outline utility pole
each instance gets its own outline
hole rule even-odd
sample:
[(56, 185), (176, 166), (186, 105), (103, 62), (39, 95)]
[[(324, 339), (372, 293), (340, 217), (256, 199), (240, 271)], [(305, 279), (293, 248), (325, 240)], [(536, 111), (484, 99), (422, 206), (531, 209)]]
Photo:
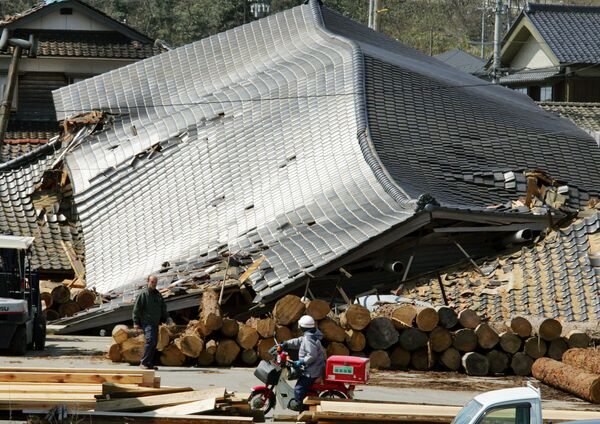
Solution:
[(29, 41), (15, 38), (10, 38), (10, 33), (8, 29), (4, 29), (0, 38), (0, 50), (5, 51), (12, 45), (13, 51), (6, 82), (3, 99), (0, 105), (0, 144), (4, 141), (10, 115), (15, 88), (17, 80), (19, 62), (24, 49), (29, 51), (29, 57), (35, 57), (37, 46), (37, 42), (31, 35)]
[(381, 9), (381, 0), (369, 0), (369, 13), (368, 26), (375, 31), (379, 31), (380, 25), (380, 18), (379, 13)]
[(480, 54), (482, 59), (485, 59), (485, 24), (487, 0), (483, 0), (482, 9), (481, 7), (482, 12), (481, 25), (481, 54)]
[(502, 20), (503, 5), (502, 0), (496, 0), (495, 15), (494, 40), (494, 53), (492, 70), (492, 74), (493, 82), (497, 84), (499, 77), (499, 72), (501, 65), (500, 57), (501, 51), (501, 42)]

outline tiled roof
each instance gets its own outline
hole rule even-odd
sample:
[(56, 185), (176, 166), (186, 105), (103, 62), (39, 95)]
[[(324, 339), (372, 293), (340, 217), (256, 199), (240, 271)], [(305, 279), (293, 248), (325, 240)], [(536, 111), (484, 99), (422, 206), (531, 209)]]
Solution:
[[(555, 229), (535, 244), (525, 246), (513, 253), (507, 254), (479, 265), (484, 274), (483, 276), (469, 264), (446, 272), (441, 275), (448, 301), (460, 307), (471, 307), (495, 321), (500, 322), (518, 315), (533, 316), (559, 317), (567, 321), (597, 321), (600, 317), (600, 211), (590, 210), (569, 226)], [(418, 299), (440, 304), (444, 303), (437, 277), (421, 279), (405, 285), (408, 292)]]
[[(49, 209), (44, 210), (40, 203), (36, 203), (39, 198), (32, 195), (35, 189), (42, 180), (44, 174), (52, 165), (59, 152), (55, 148), (55, 143), (50, 143), (29, 152), (25, 155), (0, 165), (0, 233), (6, 233), (34, 237), (34, 253), (32, 261), (33, 266), (49, 270), (70, 270), (71, 266), (60, 241), (70, 242), (77, 253), (83, 256), (83, 246), (80, 239), (80, 233), (77, 223), (69, 223), (63, 214), (54, 212)], [(8, 144), (2, 147), (3, 154), (6, 147), (15, 145)]]
[(529, 71), (519, 72), (509, 75), (501, 77), (498, 81), (502, 84), (522, 84), (536, 82), (542, 82), (561, 75), (560, 71), (556, 69), (552, 70), (542, 71)]
[(485, 69), (486, 61), (460, 49), (456, 48), (442, 53), (435, 56), (434, 57), (451, 66), (458, 69), (473, 75), (483, 75), (486, 73)]
[(79, 31), (28, 30), (23, 29), (15, 31), (15, 37), (27, 38), (31, 34), (38, 36), (39, 43), (37, 52), (38, 56), (78, 57), (133, 59), (144, 59), (162, 53), (164, 49), (155, 45), (132, 40), (117, 32)]
[(2, 144), (0, 150), (0, 162), (6, 162), (17, 158), (33, 151), (40, 147), (40, 142), (33, 142), (33, 140), (20, 140), (17, 142), (13, 142), (13, 140), (5, 140)]
[(258, 295), (266, 300), (298, 286), (308, 274), (320, 272), (415, 218), (416, 199), (427, 192), (444, 205), (475, 209), (517, 198), (527, 191), (522, 169), (540, 169), (570, 184), (569, 204), (578, 206), (600, 192), (600, 153), (593, 139), (570, 123), (545, 112), (527, 98), (449, 67), (325, 8), (315, 0), (310, 3), (55, 91), (55, 109), (82, 111), (101, 109), (125, 113), (113, 127), (87, 140), (65, 157), (85, 242), (87, 282), (103, 292), (126, 284), (160, 268), (162, 262), (192, 261), (224, 249), (241, 250), (267, 258), (251, 277)]
[(600, 103), (581, 103), (559, 102), (543, 102), (538, 105), (549, 112), (551, 112), (563, 117), (569, 119), (582, 128), (593, 131), (600, 131)]
[(561, 63), (575, 63), (592, 64), (600, 62), (600, 7), (530, 4), (524, 13), (531, 21), (549, 47)]

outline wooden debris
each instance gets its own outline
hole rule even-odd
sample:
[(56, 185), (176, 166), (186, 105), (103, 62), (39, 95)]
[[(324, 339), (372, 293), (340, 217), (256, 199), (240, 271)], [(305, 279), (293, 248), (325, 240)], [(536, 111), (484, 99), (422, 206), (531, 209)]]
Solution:
[(201, 303), (201, 307), (199, 319), (197, 326), (198, 330), (201, 335), (206, 336), (221, 328), (223, 324), (221, 313), (218, 301), (218, 296), (217, 292), (210, 290), (205, 290), (202, 295)]
[(130, 398), (111, 400), (102, 400), (97, 402), (95, 409), (97, 411), (139, 411), (161, 407), (176, 405), (183, 403), (193, 402), (202, 400), (213, 399), (213, 401), (221, 400), (225, 398), (225, 388), (213, 388), (215, 389), (198, 390), (175, 393), (147, 396), (136, 398)]

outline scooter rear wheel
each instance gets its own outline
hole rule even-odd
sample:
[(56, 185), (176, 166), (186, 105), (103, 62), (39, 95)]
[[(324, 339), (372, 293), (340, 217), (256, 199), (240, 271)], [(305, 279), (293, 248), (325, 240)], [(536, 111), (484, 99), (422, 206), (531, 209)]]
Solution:
[(257, 410), (261, 411), (266, 415), (275, 405), (275, 399), (271, 392), (264, 390), (259, 390), (257, 391), (253, 391), (250, 396), (249, 401), (250, 408), (253, 410)]
[(348, 395), (341, 391), (337, 390), (327, 390), (325, 391), (320, 393), (319, 396), (320, 398), (341, 399), (348, 399), (349, 397)]

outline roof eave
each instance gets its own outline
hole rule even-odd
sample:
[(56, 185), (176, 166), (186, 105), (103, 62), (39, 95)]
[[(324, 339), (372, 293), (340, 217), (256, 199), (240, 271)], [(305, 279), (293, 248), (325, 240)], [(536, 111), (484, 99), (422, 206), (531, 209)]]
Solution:
[(363, 257), (385, 248), (417, 230), (431, 223), (436, 219), (442, 219), (457, 220), (482, 224), (486, 224), (491, 226), (512, 223), (531, 224), (551, 226), (553, 221), (557, 221), (565, 216), (560, 211), (553, 211), (557, 214), (552, 217), (545, 215), (535, 215), (531, 213), (521, 213), (480, 210), (468, 210), (449, 207), (438, 207), (430, 211), (421, 211), (416, 213), (408, 219), (395, 226), (386, 232), (379, 235), (342, 256), (337, 258), (308, 275), (300, 276), (296, 281), (288, 283), (284, 286), (276, 289), (270, 294), (263, 295), (259, 293), (254, 300), (262, 304), (271, 302), (306, 285), (308, 280), (315, 277), (321, 277), (337, 270), (342, 267)]
[(86, 15), (92, 17), (96, 20), (110, 27), (132, 39), (144, 43), (154, 43), (153, 39), (133, 28), (114, 19), (102, 12), (86, 4), (79, 0), (66, 0), (68, 1), (50, 3), (36, 11), (14, 20), (2, 26), (10, 29), (21, 26), (36, 20), (51, 13), (57, 9), (62, 8), (68, 5), (73, 8)]

